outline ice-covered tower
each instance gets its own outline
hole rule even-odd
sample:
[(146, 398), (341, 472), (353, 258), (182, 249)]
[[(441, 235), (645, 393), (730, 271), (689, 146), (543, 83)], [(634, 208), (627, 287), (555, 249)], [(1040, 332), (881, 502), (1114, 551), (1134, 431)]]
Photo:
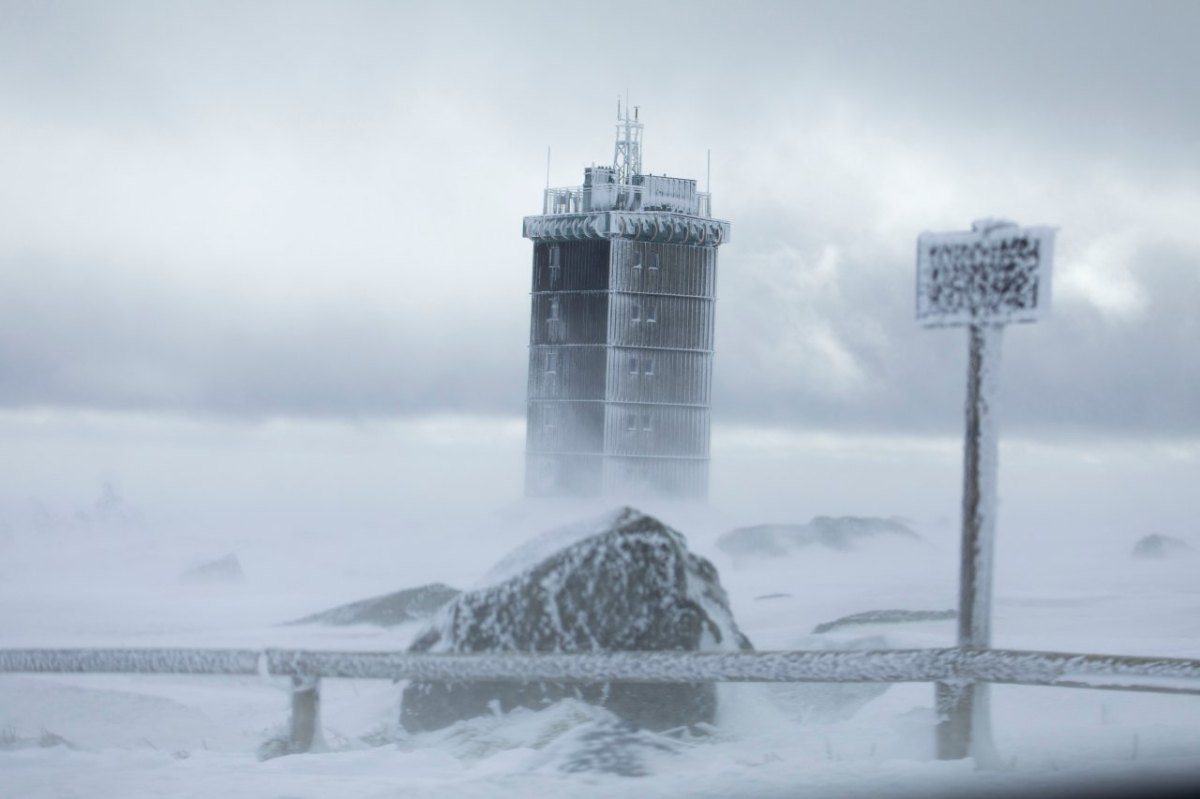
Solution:
[(696, 191), (696, 180), (644, 174), (641, 165), (641, 122), (627, 110), (619, 112), (613, 165), (585, 168), (582, 187), (546, 189), (542, 214), (524, 218), (523, 235), (534, 242), (528, 389), (526, 491), (529, 496), (581, 496), (645, 491), (670, 496), (699, 498), (707, 496), (717, 247), (729, 239), (730, 223), (712, 218), (710, 194)]

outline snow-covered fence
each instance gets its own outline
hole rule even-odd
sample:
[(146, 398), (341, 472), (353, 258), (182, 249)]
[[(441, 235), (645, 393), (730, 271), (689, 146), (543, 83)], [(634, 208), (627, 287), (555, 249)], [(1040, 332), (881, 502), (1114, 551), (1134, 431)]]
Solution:
[(701, 683), (705, 682), (934, 682), (956, 686), (980, 682), (1200, 695), (1200, 660), (1008, 650), (975, 650), (955, 648), (936, 649), (852, 651), (709, 652), (621, 652), (580, 654), (351, 652), (296, 650), (118, 649), (0, 649), (0, 673), (131, 673), (290, 676), (293, 688), (290, 751), (306, 751), (312, 742), (319, 706), (320, 678), (401, 679), (436, 681)]
[(967, 650), (954, 647), (938, 649), (815, 651), (555, 653), (482, 653), (470, 654), (288, 650), (130, 649), (0, 649), (0, 672), (51, 673), (128, 673), (248, 675), (440, 681), (689, 683), (694, 682), (887, 682), (981, 681), (995, 683), (1200, 694), (1200, 660), (1011, 650)]

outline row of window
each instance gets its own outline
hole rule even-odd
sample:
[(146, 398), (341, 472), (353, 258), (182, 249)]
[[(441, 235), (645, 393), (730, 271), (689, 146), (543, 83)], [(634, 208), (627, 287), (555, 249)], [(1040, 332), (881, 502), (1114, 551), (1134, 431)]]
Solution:
[(633, 303), (631, 309), (631, 314), (630, 318), (632, 322), (639, 322), (644, 321), (648, 323), (657, 323), (657, 312), (656, 305), (652, 303), (646, 303), (644, 307), (639, 303)]
[[(651, 271), (660, 269), (661, 261), (659, 253), (655, 252), (650, 254), (648, 267)], [(632, 269), (643, 269), (643, 259), (641, 253), (637, 252), (632, 254)]]
[[(552, 271), (551, 278), (557, 278), (555, 271), (561, 268), (561, 245), (552, 245), (549, 250), (549, 258), (548, 263), (549, 267)], [(661, 253), (654, 252), (649, 254), (647, 267), (651, 270), (656, 270), (660, 269), (661, 263)], [(631, 257), (632, 262), (631, 265), (633, 269), (643, 269), (643, 255), (639, 252), (634, 252)]]
[[(629, 361), (629, 374), (636, 375), (654, 376), (654, 358), (650, 356), (630, 356)], [(552, 349), (543, 353), (543, 365), (545, 374), (555, 374), (559, 371), (560, 353)]]
[[(644, 306), (640, 303), (634, 303), (631, 307), (630, 321), (637, 323), (643, 322), (652, 323), (657, 323), (657, 305), (648, 302)], [(555, 322), (561, 320), (561, 302), (558, 297), (551, 297), (549, 304), (549, 313), (546, 321)]]
[[(648, 412), (631, 412), (626, 415), (626, 432), (633, 432), (641, 430), (641, 432), (652, 432), (652, 415)], [(556, 429), (557, 412), (554, 407), (543, 408), (542, 417), (543, 430), (549, 434)]]
[(647, 412), (639, 413), (632, 412), (627, 414), (626, 425), (627, 431), (632, 432), (638, 430), (638, 422), (640, 421), (642, 431), (647, 432), (652, 431), (651, 420), (651, 414)]
[(640, 374), (650, 376), (654, 375), (654, 361), (652, 356), (632, 356), (629, 360), (629, 371), (631, 375), (636, 375)]

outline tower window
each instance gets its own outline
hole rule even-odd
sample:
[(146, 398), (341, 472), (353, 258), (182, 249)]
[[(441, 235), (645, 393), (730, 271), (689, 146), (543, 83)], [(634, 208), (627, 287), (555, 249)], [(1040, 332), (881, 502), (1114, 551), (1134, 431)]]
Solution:
[(627, 429), (630, 431), (635, 431), (637, 428), (637, 413), (628, 413), (627, 416)]
[(629, 371), (631, 375), (637, 375), (638, 373), (639, 362), (637, 357), (631, 357), (629, 360)]
[(644, 375), (654, 375), (654, 364), (652, 356), (646, 356), (642, 358), (642, 370)]
[(640, 252), (634, 252), (631, 256), (631, 265), (633, 269), (642, 269), (642, 256)]
[(645, 321), (652, 323), (657, 321), (656, 306), (653, 304), (648, 304), (646, 308), (645, 317)]
[(542, 419), (544, 432), (550, 433), (556, 429), (555, 409), (554, 406), (546, 405), (543, 409)]
[(645, 431), (652, 431), (651, 422), (651, 416), (649, 412), (642, 413), (642, 429)]
[(641, 320), (641, 306), (637, 303), (633, 303), (631, 310), (631, 319), (633, 322), (637, 322)]
[(652, 270), (658, 270), (660, 267), (660, 253), (652, 253), (650, 257), (650, 261), (649, 268)]
[(552, 245), (549, 249), (549, 267), (552, 269), (558, 269), (561, 265), (561, 249), (560, 245)]
[(560, 320), (560, 300), (556, 297), (550, 299), (549, 310), (549, 314), (548, 319), (552, 321)]
[(558, 370), (558, 352), (554, 351), (549, 351), (545, 353), (544, 364), (544, 371), (548, 374), (555, 374)]

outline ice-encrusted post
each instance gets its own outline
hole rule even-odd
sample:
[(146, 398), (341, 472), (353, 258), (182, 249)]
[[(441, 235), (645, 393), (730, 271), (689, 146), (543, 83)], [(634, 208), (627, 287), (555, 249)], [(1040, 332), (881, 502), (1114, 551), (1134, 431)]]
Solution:
[(290, 753), (299, 753), (312, 751), (321, 742), (320, 733), (320, 678), (308, 676), (291, 676), (291, 707), (287, 748)]
[[(996, 507), (997, 467), (997, 441), (994, 412), (1002, 333), (1001, 325), (979, 324), (968, 327), (968, 370), (964, 451), (960, 579), (957, 645), (965, 649), (986, 649), (991, 647), (992, 566)], [(974, 682), (948, 683), (935, 683), (936, 700), (939, 719), (937, 749), (941, 759), (961, 759), (972, 754), (972, 742), (975, 749), (991, 748), (987, 684)]]
[[(917, 318), (929, 326), (968, 325), (968, 375), (964, 453), (962, 532), (958, 626), (958, 646), (963, 650), (985, 650), (991, 647), (992, 564), (996, 510), (997, 446), (995, 411), (1002, 328), (1005, 323), (1037, 320), (1048, 306), (1054, 230), (1049, 228), (1021, 228), (1010, 221), (977, 220), (969, 233), (922, 234), (918, 239), (917, 276)], [(960, 680), (935, 683), (935, 698), (938, 715), (937, 752), (940, 759), (958, 759), (973, 756), (978, 764), (996, 760), (991, 740), (988, 685), (981, 682)]]

